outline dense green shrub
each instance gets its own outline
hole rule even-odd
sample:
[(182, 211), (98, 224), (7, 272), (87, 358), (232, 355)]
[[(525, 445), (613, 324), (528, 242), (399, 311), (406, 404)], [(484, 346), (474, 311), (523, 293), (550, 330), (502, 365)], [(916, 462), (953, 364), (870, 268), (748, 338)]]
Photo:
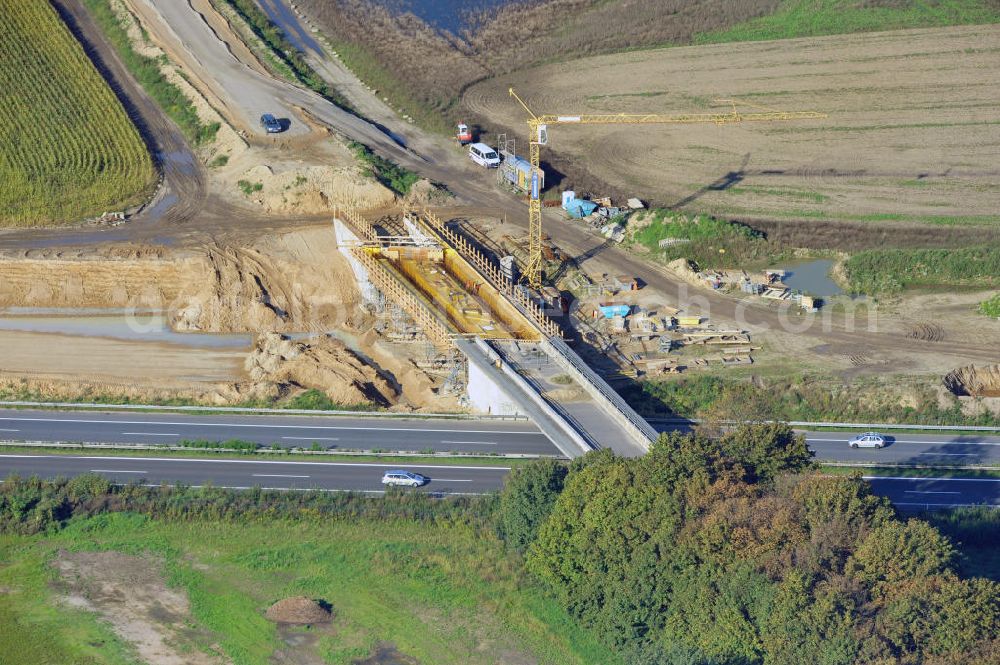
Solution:
[(895, 293), (908, 288), (951, 286), (961, 286), (979, 288), (988, 288), (1000, 285), (1000, 246), (985, 245), (981, 246), (952, 249), (886, 249), (861, 251), (851, 256), (843, 266), (851, 288), (854, 292), (868, 294)]
[(978, 310), (981, 314), (994, 318), (1000, 318), (1000, 294), (996, 294), (991, 298), (980, 303)]
[(368, 174), (397, 194), (405, 196), (413, 185), (420, 180), (419, 174), (404, 168), (376, 154), (363, 144), (352, 141), (349, 145), (358, 160), (365, 164)]
[[(766, 239), (763, 234), (745, 225), (705, 215), (692, 216), (664, 209), (657, 209), (650, 212), (636, 227), (631, 239), (667, 262), (680, 258), (688, 258), (704, 268), (736, 267), (772, 256), (777, 251)], [(660, 242), (668, 238), (680, 242), (660, 248)]]
[[(569, 612), (636, 663), (847, 664), (860, 662), (959, 663), (971, 651), (995, 653), (989, 641), (1000, 629), (1000, 586), (986, 579), (961, 579), (954, 570), (955, 550), (947, 537), (920, 520), (900, 521), (886, 499), (872, 495), (870, 486), (858, 477), (827, 477), (808, 471), (808, 461), (796, 454), (767, 459), (766, 449), (795, 451), (786, 429), (755, 426), (725, 442), (677, 434), (663, 435), (645, 458), (625, 459), (604, 455), (598, 462), (579, 466), (567, 477), (564, 489), (527, 553), (526, 566), (550, 587)], [(774, 483), (750, 482), (774, 474)]]
[(500, 536), (508, 545), (519, 551), (524, 551), (530, 543), (534, 541), (538, 529), (548, 516), (563, 488), (563, 484), (568, 471), (566, 465), (552, 460), (543, 460), (531, 465), (513, 469), (508, 478), (500, 498), (497, 519), (497, 529)]

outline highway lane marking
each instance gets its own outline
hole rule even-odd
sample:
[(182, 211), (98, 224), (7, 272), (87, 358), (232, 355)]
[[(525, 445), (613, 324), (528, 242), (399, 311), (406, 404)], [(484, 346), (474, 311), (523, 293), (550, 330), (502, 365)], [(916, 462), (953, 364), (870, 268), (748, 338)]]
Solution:
[(274, 474), (252, 474), (253, 477), (264, 477), (287, 478), (308, 478), (311, 476), (305, 475), (296, 475)]
[(298, 440), (321, 441), (338, 441), (341, 439), (334, 437), (292, 437), (286, 436), (281, 438), (284, 440)]
[[(971, 445), (994, 446), (1000, 446), (1000, 442), (959, 441), (953, 440), (939, 441), (941, 440), (923, 440), (919, 441), (913, 440), (897, 440), (887, 442), (887, 446), (891, 447), (894, 443), (913, 444), (946, 445)], [(806, 442), (831, 442), (848, 444), (849, 439), (823, 439), (807, 438)]]
[(436, 478), (431, 478), (431, 482), (475, 482), (471, 479), (458, 479)]
[(485, 445), (498, 445), (498, 442), (478, 441), (458, 441), (442, 440), (441, 443), (444, 444), (462, 444)]
[[(419, 469), (433, 469), (487, 471), (510, 471), (512, 467), (500, 466), (422, 465), (408, 465), (398, 462), (391, 464), (343, 462), (301, 462), (261, 460), (211, 459), (191, 458), (172, 458), (128, 457), (129, 460), (158, 462), (219, 464), (258, 464), (338, 467), (336, 466), (351, 467), (396, 468), (403, 466), (412, 466)], [(7, 458), (29, 459), (94, 460), (108, 460), (121, 461), (127, 458), (104, 456), (49, 455), (10, 454), (0, 454), (0, 459)]]
[(173, 437), (177, 437), (181, 434), (171, 433), (159, 433), (137, 432), (122, 432), (122, 435), (143, 436), (154, 436)]
[(927, 494), (962, 494), (958, 491), (931, 491), (909, 490), (905, 490), (904, 493)]
[(978, 453), (951, 453), (929, 452), (921, 452), (917, 454), (920, 455), (946, 456), (976, 456)]
[(932, 477), (897, 477), (875, 476), (861, 476), (866, 480), (898, 480), (914, 482), (926, 481), (947, 482), (1000, 482), (1000, 478), (987, 478), (983, 479), (977, 478)]
[(911, 502), (893, 502), (894, 505), (899, 506), (948, 507), (948, 508), (961, 507), (979, 507), (1000, 508), (1000, 504), (976, 503), (933, 503)]
[(545, 436), (541, 431), (515, 431), (447, 429), (413, 428), (402, 428), (359, 426), (292, 425), (279, 425), (236, 423), (215, 423), (140, 421), (77, 419), (37, 418), (24, 418), (0, 417), (0, 421), (27, 422), (42, 422), (100, 424), (131, 424), (161, 426), (204, 427), (221, 427), (261, 429), (349, 430), (445, 433), (458, 433), (518, 435), (532, 435)]
[(0, 431), (5, 432), (18, 432), (21, 430), (17, 429), (0, 429)]
[(149, 472), (142, 470), (137, 470), (97, 469), (91, 469), (90, 472), (97, 473), (129, 473), (142, 474), (146, 474)]

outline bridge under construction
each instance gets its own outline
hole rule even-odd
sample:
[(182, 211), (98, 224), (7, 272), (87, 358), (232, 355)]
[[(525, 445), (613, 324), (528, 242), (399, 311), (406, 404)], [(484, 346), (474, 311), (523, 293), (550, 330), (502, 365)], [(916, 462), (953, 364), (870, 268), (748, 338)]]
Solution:
[(378, 308), (390, 307), (406, 316), (396, 317), (396, 326), (414, 330), (440, 353), (450, 357), (464, 370), (468, 404), (475, 411), (497, 413), (520, 413), (532, 418), (561, 451), (572, 458), (591, 450), (607, 447), (622, 455), (642, 455), (658, 434), (563, 341), (559, 325), (534, 298), (531, 291), (514, 280), (454, 227), (427, 211), (401, 211), (398, 222), (374, 224), (359, 210), (345, 209), (338, 212), (334, 222), (339, 250), (348, 258), (364, 301)]

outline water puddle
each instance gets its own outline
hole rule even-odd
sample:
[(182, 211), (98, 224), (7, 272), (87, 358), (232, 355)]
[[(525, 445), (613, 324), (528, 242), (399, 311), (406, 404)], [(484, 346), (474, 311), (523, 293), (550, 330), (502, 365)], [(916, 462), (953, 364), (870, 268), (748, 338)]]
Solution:
[(321, 47), (311, 34), (300, 22), (297, 17), (284, 0), (258, 0), (260, 4), (272, 22), (279, 26), (287, 39), (300, 51), (311, 50), (322, 57), (323, 51)]
[(170, 330), (166, 314), (159, 311), (112, 310), (106, 309), (22, 308), (7, 308), (0, 310), (0, 330), (59, 334), (71, 336), (108, 338), (133, 342), (171, 344), (196, 348), (229, 349), (249, 349), (253, 337), (246, 334), (182, 333)]
[(194, 175), (197, 169), (194, 154), (185, 150), (181, 151), (162, 152), (157, 153), (157, 157), (165, 170), (169, 170), (186, 175)]
[(820, 297), (830, 297), (842, 294), (843, 290), (831, 279), (830, 274), (834, 261), (826, 259), (810, 261), (802, 264), (787, 266), (785, 276), (782, 281), (788, 286), (793, 289), (799, 290), (809, 295)]

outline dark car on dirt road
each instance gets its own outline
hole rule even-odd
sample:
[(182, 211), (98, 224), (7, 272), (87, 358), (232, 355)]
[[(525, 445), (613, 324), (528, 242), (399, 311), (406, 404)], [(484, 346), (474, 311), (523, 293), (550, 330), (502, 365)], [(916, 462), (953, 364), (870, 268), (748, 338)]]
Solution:
[(266, 113), (261, 116), (260, 121), (261, 127), (268, 133), (279, 133), (284, 130), (281, 124), (272, 114)]

